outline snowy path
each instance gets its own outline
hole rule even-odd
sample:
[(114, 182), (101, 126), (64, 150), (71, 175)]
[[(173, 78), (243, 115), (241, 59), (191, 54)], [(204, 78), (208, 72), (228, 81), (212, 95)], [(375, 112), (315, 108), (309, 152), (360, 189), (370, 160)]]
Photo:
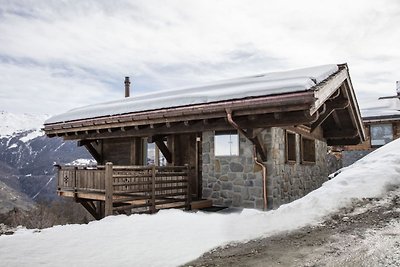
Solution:
[(211, 249), (232, 242), (242, 241), (275, 235), (284, 231), (292, 231), (308, 225), (316, 225), (343, 207), (350, 206), (355, 199), (383, 196), (394, 185), (400, 185), (400, 138), (376, 151), (344, 170), (333, 179), (327, 182), (320, 188), (300, 199), (273, 211), (263, 212), (252, 210), (244, 210), (240, 213), (228, 214), (220, 214), (192, 213), (175, 210), (162, 211), (155, 215), (111, 216), (100, 221), (92, 222), (87, 225), (76, 225), (58, 226), (40, 231), (20, 230), (13, 236), (0, 236), (0, 262), (4, 266), (176, 266), (195, 259)]
[(204, 266), (212, 267), (217, 266), (221, 267), (236, 266), (278, 266), (282, 267), (331, 266), (400, 266), (400, 189), (391, 192), (382, 199), (364, 199), (333, 215), (324, 223), (316, 226), (306, 227), (299, 230), (251, 241), (244, 244), (232, 244), (223, 248), (219, 248), (208, 253), (196, 260), (186, 265), (191, 267)]

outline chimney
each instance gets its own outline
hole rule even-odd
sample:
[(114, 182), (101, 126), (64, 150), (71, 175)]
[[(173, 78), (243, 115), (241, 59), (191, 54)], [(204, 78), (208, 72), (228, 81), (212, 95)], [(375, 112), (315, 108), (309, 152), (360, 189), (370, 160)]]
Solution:
[(125, 77), (125, 82), (124, 80), (125, 86), (125, 96), (126, 98), (130, 96), (130, 81), (129, 77)]
[(400, 96), (400, 81), (396, 81), (396, 86), (397, 96)]

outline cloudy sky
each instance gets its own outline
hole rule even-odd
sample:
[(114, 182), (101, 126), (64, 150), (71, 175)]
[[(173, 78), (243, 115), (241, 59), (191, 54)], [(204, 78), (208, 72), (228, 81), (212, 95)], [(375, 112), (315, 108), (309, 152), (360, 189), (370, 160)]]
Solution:
[(122, 98), (124, 76), (131, 76), (134, 94), (188, 86), (223, 79), (331, 63), (348, 63), (352, 80), (361, 106), (365, 106), (379, 96), (395, 94), (395, 81), (400, 79), (400, 1), (394, 0), (369, 1), (365, 0), (354, 1), (344, 0), (261, 1), (209, 0), (84, 1), (38, 0), (34, 1), (0, 0), (0, 111), (56, 114), (78, 106)]

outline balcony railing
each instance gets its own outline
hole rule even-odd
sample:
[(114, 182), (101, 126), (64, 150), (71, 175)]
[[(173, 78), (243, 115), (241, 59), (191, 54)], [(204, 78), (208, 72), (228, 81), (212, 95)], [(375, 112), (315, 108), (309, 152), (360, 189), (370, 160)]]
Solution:
[(77, 167), (73, 166), (58, 166), (58, 191), (60, 195), (73, 197), (80, 200), (97, 200), (104, 201), (104, 215), (106, 216), (117, 213), (130, 212), (143, 212), (152, 213), (164, 208), (184, 208), (189, 209), (191, 200), (190, 197), (189, 166), (116, 166), (108, 162), (105, 166), (98, 166), (94, 167), (84, 166)]

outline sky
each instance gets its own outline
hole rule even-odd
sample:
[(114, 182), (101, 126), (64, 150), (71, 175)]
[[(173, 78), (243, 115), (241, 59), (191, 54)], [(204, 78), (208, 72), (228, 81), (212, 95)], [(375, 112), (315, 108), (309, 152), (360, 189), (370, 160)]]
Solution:
[(333, 63), (348, 63), (352, 82), (361, 107), (373, 104), (378, 96), (395, 95), (395, 81), (400, 79), (400, 1), (344, 0), (329, 1), (313, 0), (294, 1), (285, 0), (279, 1), (195, 0), (98, 1), (0, 0), (0, 110), (18, 113), (44, 114), (55, 115), (76, 107), (124, 98), (124, 76), (131, 77), (132, 95), (156, 91), (193, 86), (219, 80)]

